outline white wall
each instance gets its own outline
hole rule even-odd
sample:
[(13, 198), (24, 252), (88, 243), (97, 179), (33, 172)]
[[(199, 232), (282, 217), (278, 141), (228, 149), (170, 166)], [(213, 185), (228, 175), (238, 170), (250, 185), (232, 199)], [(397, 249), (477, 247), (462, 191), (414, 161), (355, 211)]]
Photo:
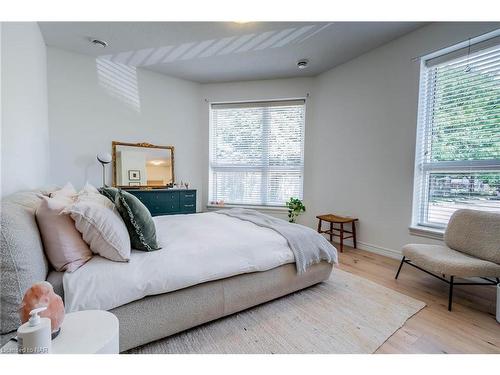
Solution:
[(48, 138), (47, 91), (47, 71), (46, 48), (37, 24), (32, 22), (22, 22), (18, 23), (4, 22), (2, 26), (1, 61), (1, 104), (2, 108), (1, 169), (2, 196), (21, 190), (38, 188), (48, 183), (49, 142)]
[[(202, 197), (204, 187), (202, 176), (206, 169), (202, 150), (204, 141), (199, 114), (199, 85), (188, 81), (172, 78), (146, 70), (130, 71), (100, 63), (97, 67), (96, 59), (50, 47), (48, 53), (49, 109), (52, 182), (60, 184), (70, 181), (81, 187), (86, 181), (101, 186), (101, 167), (96, 160), (96, 153), (103, 151), (111, 151), (112, 140), (128, 142), (148, 142), (154, 144), (175, 146), (175, 172), (176, 180), (190, 181), (192, 187), (198, 189), (198, 194)], [(108, 168), (107, 184), (111, 184), (111, 168)], [(199, 210), (201, 199), (198, 199)]]

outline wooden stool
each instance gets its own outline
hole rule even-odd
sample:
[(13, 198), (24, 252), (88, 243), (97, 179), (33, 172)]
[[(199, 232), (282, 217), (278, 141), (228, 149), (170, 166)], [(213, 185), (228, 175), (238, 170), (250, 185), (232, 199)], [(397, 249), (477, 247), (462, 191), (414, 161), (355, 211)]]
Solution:
[[(358, 221), (358, 218), (345, 217), (339, 216), (333, 214), (317, 215), (316, 217), (319, 219), (318, 226), (318, 233), (325, 233), (330, 235), (330, 242), (332, 242), (334, 236), (338, 236), (340, 240), (340, 252), (343, 252), (343, 240), (345, 239), (352, 238), (354, 247), (355, 248), (357, 247), (356, 236), (356, 231), (355, 222)], [(330, 230), (322, 230), (322, 221), (330, 222)], [(351, 223), (351, 231), (345, 230), (343, 225), (347, 223)], [(333, 224), (338, 224), (341, 226), (339, 228), (335, 228)], [(352, 234), (345, 237), (345, 233)]]

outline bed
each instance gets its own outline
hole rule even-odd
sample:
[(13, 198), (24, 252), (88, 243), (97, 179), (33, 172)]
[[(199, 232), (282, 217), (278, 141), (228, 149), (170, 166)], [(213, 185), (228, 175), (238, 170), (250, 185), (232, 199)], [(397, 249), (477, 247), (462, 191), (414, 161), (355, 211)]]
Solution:
[(154, 218), (162, 250), (151, 252), (132, 251), (130, 263), (112, 262), (97, 256), (75, 272), (65, 274), (51, 271), (45, 258), (33, 212), (40, 201), (35, 192), (16, 193), (2, 201), (2, 234), (1, 241), (2, 275), (1, 299), (2, 305), (2, 338), (6, 339), (18, 326), (17, 308), (24, 292), (34, 282), (47, 279), (64, 299), (67, 312), (89, 309), (104, 309), (113, 312), (120, 320), (120, 350), (124, 351), (277, 298), (326, 280), (332, 271), (332, 265), (324, 261), (311, 265), (305, 272), (297, 273), (294, 256), (285, 238), (271, 229), (260, 227), (254, 224), (216, 213), (162, 216)]

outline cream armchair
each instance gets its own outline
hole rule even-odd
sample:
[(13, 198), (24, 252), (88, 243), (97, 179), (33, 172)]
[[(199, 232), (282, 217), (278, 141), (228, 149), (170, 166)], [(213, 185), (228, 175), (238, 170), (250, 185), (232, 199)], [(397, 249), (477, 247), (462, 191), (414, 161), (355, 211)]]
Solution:
[[(455, 212), (450, 219), (444, 235), (445, 245), (434, 245), (412, 244), (405, 245), (402, 249), (403, 257), (395, 277), (397, 279), (404, 263), (408, 264), (449, 284), (449, 295), (448, 310), (451, 311), (454, 285), (494, 285), (500, 282), (500, 213), (495, 213), (463, 209)], [(462, 279), (476, 277), (482, 279), (479, 283), (468, 280), (461, 282), (455, 282), (455, 277)]]

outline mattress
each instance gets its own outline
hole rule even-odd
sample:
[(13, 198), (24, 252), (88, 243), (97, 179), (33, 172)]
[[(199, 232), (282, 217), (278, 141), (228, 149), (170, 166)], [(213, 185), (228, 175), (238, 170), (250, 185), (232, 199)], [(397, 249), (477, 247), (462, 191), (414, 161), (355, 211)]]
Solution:
[(200, 213), (202, 214), (158, 216), (154, 218), (158, 239), (163, 249), (151, 252), (133, 251), (129, 263), (115, 262), (96, 256), (76, 271), (72, 273), (65, 273), (63, 279), (65, 307), (67, 312), (89, 309), (99, 309), (110, 310), (145, 297), (167, 293), (210, 281), (222, 279), (241, 274), (270, 270), (280, 266), (294, 262), (294, 257), (287, 243), (286, 239), (271, 229), (259, 227), (252, 223), (216, 213)]

